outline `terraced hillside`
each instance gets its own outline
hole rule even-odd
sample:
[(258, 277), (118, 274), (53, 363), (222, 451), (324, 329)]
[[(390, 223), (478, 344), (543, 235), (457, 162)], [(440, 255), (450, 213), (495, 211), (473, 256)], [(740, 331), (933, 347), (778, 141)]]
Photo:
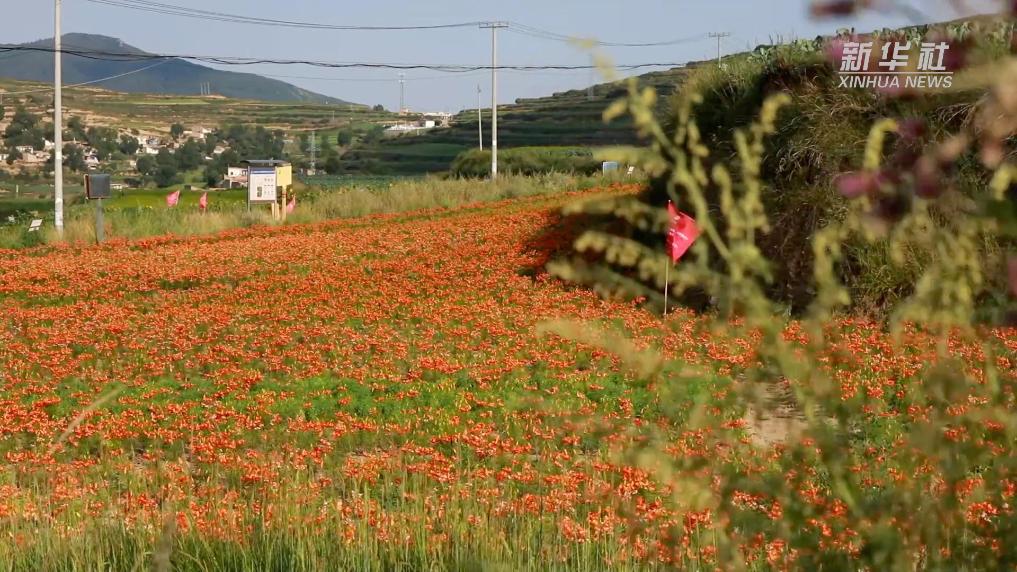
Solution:
[[(64, 89), (65, 115), (80, 116), (88, 125), (109, 126), (124, 129), (136, 129), (145, 133), (168, 133), (171, 124), (177, 122), (189, 127), (198, 126), (213, 127), (230, 123), (255, 124), (288, 132), (335, 128), (348, 125), (364, 125), (395, 122), (395, 114), (382, 111), (374, 111), (369, 107), (356, 104), (340, 104), (261, 101), (229, 98), (218, 96), (176, 96), (145, 94), (132, 94), (91, 87), (78, 87)], [(7, 110), (22, 105), (37, 115), (47, 115), (52, 109), (51, 84), (0, 78), (0, 93), (5, 93), (3, 100)]]
[[(586, 89), (563, 92), (541, 98), (517, 100), (516, 104), (499, 107), (499, 147), (504, 148), (542, 146), (585, 146), (592, 147), (636, 143), (635, 133), (626, 119), (604, 124), (602, 114), (608, 105), (622, 96), (626, 88), (623, 82), (596, 85), (590, 92)], [(355, 146), (343, 156), (344, 169), (353, 173), (396, 174), (415, 174), (446, 171), (454, 158), (461, 152), (477, 145), (477, 110), (466, 110), (457, 115), (449, 128), (438, 129), (420, 134), (391, 137), (372, 144)], [(640, 83), (657, 88), (663, 103), (680, 85), (694, 64), (687, 67), (639, 76)], [(490, 112), (484, 110), (485, 147), (490, 137)]]

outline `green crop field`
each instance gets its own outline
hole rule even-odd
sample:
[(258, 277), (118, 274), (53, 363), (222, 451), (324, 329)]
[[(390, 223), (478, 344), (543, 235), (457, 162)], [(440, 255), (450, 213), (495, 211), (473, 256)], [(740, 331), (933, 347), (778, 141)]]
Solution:
[[(166, 190), (129, 190), (122, 193), (116, 193), (114, 198), (105, 201), (105, 209), (154, 208), (167, 208), (166, 198), (171, 193)], [(233, 189), (235, 190), (208, 191), (209, 209), (229, 208), (246, 205), (247, 193), (245, 189)], [(177, 208), (198, 208), (200, 198), (206, 191), (181, 191)]]

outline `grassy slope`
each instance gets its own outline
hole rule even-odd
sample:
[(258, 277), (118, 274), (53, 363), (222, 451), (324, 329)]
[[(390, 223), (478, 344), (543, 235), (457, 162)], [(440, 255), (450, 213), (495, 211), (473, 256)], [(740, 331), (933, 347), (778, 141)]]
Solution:
[[(147, 132), (168, 134), (170, 125), (177, 122), (189, 127), (201, 126), (211, 128), (227, 123), (247, 123), (260, 125), (270, 129), (281, 129), (288, 132), (335, 128), (340, 125), (391, 122), (395, 116), (387, 112), (376, 112), (367, 107), (351, 104), (330, 105), (303, 103), (273, 102), (219, 97), (183, 96), (165, 96), (146, 94), (131, 94), (90, 87), (68, 89), (64, 90), (65, 117), (81, 115), (88, 125), (104, 125)], [(51, 105), (51, 96), (44, 91), (49, 87), (42, 83), (0, 79), (0, 90), (14, 92), (42, 90), (42, 93), (4, 98), (8, 121), (16, 102), (24, 105), (33, 113), (46, 116)]]
[[(592, 99), (586, 89), (568, 91), (541, 98), (519, 100), (516, 104), (499, 107), (499, 145), (504, 148), (539, 146), (599, 146), (636, 143), (636, 139), (630, 124), (622, 120), (605, 125), (601, 116), (608, 105), (623, 95), (625, 84), (601, 84), (593, 87)], [(477, 117), (474, 109), (456, 115), (451, 127), (416, 135), (407, 135), (386, 139), (378, 144), (354, 147), (343, 157), (345, 166), (352, 172), (405, 173), (409, 174), (446, 171), (454, 158), (461, 152), (477, 145)], [(663, 101), (676, 90), (688, 72), (686, 68), (638, 76), (642, 84), (656, 87)], [(490, 112), (485, 110), (484, 132), (490, 139)]]

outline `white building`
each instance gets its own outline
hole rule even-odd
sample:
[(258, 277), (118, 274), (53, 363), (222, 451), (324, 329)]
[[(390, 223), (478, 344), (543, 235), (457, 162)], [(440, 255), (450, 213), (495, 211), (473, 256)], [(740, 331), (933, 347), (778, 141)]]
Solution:
[(231, 184), (229, 185), (246, 186), (248, 183), (248, 172), (247, 168), (238, 166), (229, 166), (226, 176), (226, 180)]

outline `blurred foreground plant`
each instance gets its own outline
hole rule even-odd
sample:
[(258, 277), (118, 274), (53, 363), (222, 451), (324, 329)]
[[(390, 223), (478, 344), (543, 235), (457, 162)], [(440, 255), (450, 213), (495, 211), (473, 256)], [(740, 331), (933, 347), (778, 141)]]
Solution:
[[(937, 143), (924, 142), (921, 122), (884, 119), (873, 126), (865, 152), (864, 169), (841, 176), (837, 188), (853, 202), (848, 216), (813, 235), (814, 272), (816, 295), (803, 321), (792, 321), (766, 293), (772, 270), (756, 243), (768, 228), (759, 169), (786, 94), (767, 99), (755, 123), (733, 134), (737, 158), (733, 168), (713, 160), (693, 118), (698, 95), (686, 96), (672, 137), (654, 118), (655, 93), (630, 82), (628, 97), (608, 110), (607, 118), (629, 112), (650, 148), (625, 152), (618, 160), (638, 165), (652, 176), (665, 176), (669, 199), (694, 215), (704, 233), (687, 258), (671, 271), (675, 294), (699, 288), (718, 308), (712, 333), (720, 339), (748, 340), (753, 351), (732, 384), (736, 422), (714, 402), (703, 402), (680, 428), (682, 436), (694, 436), (698, 451), (720, 451), (713, 455), (675, 454), (683, 449), (661, 428), (641, 428), (643, 447), (627, 452), (627, 461), (649, 472), (671, 493), (670, 507), (678, 516), (656, 531), (659, 558), (680, 568), (843, 570), (996, 570), (1017, 567), (1017, 419), (1012, 358), (1014, 332), (974, 327), (975, 299), (986, 280), (977, 249), (985, 236), (1014, 232), (1012, 185), (1017, 168), (1006, 163), (1003, 145), (1017, 124), (1017, 62), (1011, 62), (993, 87), (979, 124)], [(906, 263), (909, 245), (919, 242), (936, 254), (924, 267), (912, 295), (896, 308), (890, 321), (897, 342), (894, 352), (927, 354), (926, 368), (904, 379), (878, 378), (858, 392), (832, 364), (838, 358), (838, 336), (852, 324), (837, 316), (852, 300), (836, 274), (846, 239), (858, 236), (888, 240), (893, 264)], [(589, 230), (575, 241), (576, 257), (550, 265), (551, 272), (567, 280), (593, 285), (602, 293), (658, 298), (643, 282), (664, 286), (668, 260), (663, 251), (603, 230)], [(995, 174), (992, 189), (965, 215), (944, 222), (935, 216), (936, 201), (948, 195), (950, 167), (970, 150), (978, 140), (984, 165)], [(668, 221), (662, 205), (647, 205), (632, 196), (572, 204), (565, 212), (612, 216), (642, 231), (661, 234)], [(977, 346), (982, 368), (964, 368), (958, 354), (962, 341)], [(681, 379), (657, 379), (664, 402)], [(893, 139), (897, 151), (884, 166), (887, 142)], [(640, 512), (624, 505), (639, 530)], [(650, 376), (679, 369), (659, 366)], [(665, 323), (679, 329), (679, 319)]]

